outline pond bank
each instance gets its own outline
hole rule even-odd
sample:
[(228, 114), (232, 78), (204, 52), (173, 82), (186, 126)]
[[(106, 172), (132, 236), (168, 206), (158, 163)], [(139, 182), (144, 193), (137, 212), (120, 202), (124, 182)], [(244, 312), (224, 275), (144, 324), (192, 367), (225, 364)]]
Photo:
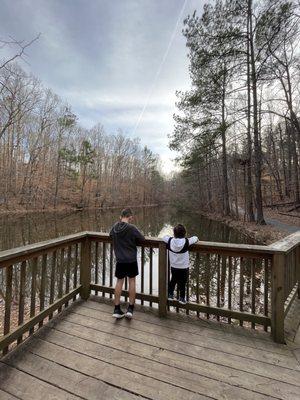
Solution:
[(238, 220), (231, 217), (227, 217), (217, 213), (199, 213), (208, 218), (221, 222), (234, 229), (258, 243), (264, 245), (268, 245), (300, 229), (300, 226), (298, 225), (298, 221), (291, 221), (292, 217), (286, 217), (284, 221), (276, 215), (277, 214), (268, 210), (264, 212), (267, 225), (259, 225), (255, 223), (244, 221), (242, 219)]
[[(116, 210), (121, 209), (126, 206), (122, 205), (115, 205), (117, 206), (97, 207), (86, 207), (82, 208), (70, 207), (62, 207), (42, 209), (14, 209), (8, 210), (0, 209), (0, 216), (4, 216), (6, 215), (10, 216), (17, 215), (23, 215), (39, 213), (70, 213), (77, 212), (98, 210), (102, 212), (108, 210)], [(154, 207), (165, 206), (164, 204), (160, 205), (161, 204), (149, 204), (145, 205), (125, 205), (133, 209), (148, 208)]]

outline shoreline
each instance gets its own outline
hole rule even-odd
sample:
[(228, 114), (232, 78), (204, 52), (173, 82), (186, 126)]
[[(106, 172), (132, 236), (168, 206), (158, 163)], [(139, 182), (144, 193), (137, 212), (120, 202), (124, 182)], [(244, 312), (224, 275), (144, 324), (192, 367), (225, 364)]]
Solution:
[[(72, 212), (76, 212), (80, 213), (81, 212), (94, 210), (103, 211), (108, 211), (112, 210), (121, 209), (126, 206), (122, 205), (117, 206), (97, 207), (74, 208), (75, 207), (59, 207), (55, 209), (54, 208), (40, 209), (31, 209), (25, 210), (27, 209), (13, 210), (0, 210), (0, 217), (3, 216), (24, 215), (36, 213), (59, 213)], [(142, 208), (149, 208), (151, 207), (166, 206), (162, 204), (149, 204), (147, 205), (129, 205), (125, 207), (135, 208), (133, 209)]]
[[(196, 212), (196, 213), (210, 219), (215, 220), (222, 223), (236, 230), (242, 234), (255, 241), (262, 245), (269, 245), (280, 239), (281, 239), (287, 236), (291, 233), (287, 230), (281, 228), (269, 223), (265, 225), (260, 225), (255, 222), (248, 222), (241, 219), (236, 219), (216, 213), (202, 212)], [(296, 231), (297, 224), (291, 223), (290, 226), (295, 228)], [(280, 220), (277, 220), (273, 214), (272, 218), (280, 224)], [(269, 217), (269, 213), (266, 212), (264, 216)], [(300, 231), (300, 226), (298, 228)]]

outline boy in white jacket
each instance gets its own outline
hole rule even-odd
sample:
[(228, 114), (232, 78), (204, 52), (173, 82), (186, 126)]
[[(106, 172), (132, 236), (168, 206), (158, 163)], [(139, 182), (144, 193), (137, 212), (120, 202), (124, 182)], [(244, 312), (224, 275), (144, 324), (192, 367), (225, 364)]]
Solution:
[(172, 276), (169, 284), (168, 293), (168, 299), (173, 301), (174, 297), (174, 291), (176, 284), (179, 290), (179, 303), (186, 304), (185, 291), (189, 273), (189, 254), (188, 250), (190, 246), (198, 241), (198, 237), (194, 236), (186, 239), (186, 230), (184, 226), (178, 223), (173, 229), (174, 237), (166, 236), (163, 237), (163, 241), (167, 244), (167, 248), (169, 252), (169, 258)]

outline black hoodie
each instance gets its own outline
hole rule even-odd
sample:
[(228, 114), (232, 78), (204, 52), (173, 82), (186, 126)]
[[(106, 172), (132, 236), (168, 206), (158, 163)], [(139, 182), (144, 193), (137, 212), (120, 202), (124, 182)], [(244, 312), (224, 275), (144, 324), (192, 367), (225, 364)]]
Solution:
[(137, 261), (137, 249), (136, 245), (141, 241), (145, 240), (145, 238), (141, 232), (134, 225), (124, 222), (117, 222), (111, 229), (110, 234), (111, 239), (112, 237), (114, 250), (117, 262), (124, 263), (129, 263)]

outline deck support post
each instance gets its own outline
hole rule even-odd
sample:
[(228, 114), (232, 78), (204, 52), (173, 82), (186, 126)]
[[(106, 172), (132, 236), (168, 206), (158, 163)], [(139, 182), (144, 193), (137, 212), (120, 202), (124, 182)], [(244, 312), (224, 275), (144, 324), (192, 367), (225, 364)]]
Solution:
[(284, 338), (284, 280), (285, 264), (286, 258), (284, 254), (274, 254), (272, 259), (271, 280), (272, 289), (271, 290), (271, 329), (273, 340), (278, 343), (285, 343)]
[(159, 275), (159, 316), (162, 317), (166, 317), (167, 313), (167, 259), (167, 255), (166, 244), (162, 242), (162, 243), (159, 244), (159, 255), (158, 259)]
[(298, 285), (298, 299), (300, 299), (300, 246), (299, 244), (296, 250), (296, 277)]
[(89, 298), (90, 294), (91, 272), (91, 242), (90, 240), (87, 236), (81, 243), (81, 251), (80, 274), (80, 283), (82, 286), (80, 290), (80, 296), (83, 300), (87, 300)]

